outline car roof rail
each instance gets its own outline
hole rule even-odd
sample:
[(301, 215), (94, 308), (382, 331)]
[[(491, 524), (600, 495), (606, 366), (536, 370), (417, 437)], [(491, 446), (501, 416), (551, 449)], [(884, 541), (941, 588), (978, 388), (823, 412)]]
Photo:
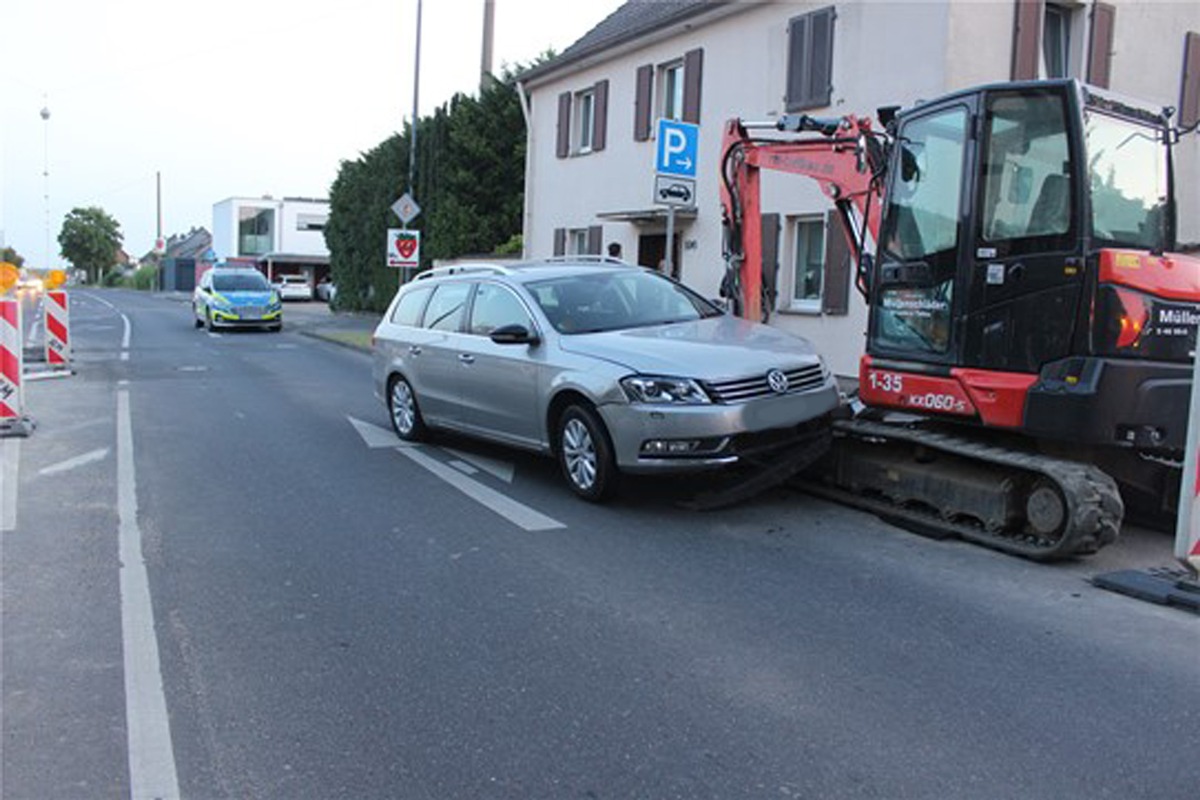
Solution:
[(453, 275), (470, 274), (484, 274), (505, 275), (512, 274), (511, 270), (503, 265), (484, 263), (463, 263), (432, 268), (417, 274), (414, 280), (420, 280)]
[(581, 264), (604, 265), (638, 266), (617, 257), (600, 254), (577, 254), (573, 255), (565, 255), (551, 256), (525, 263), (523, 266), (535, 266), (539, 264), (569, 264), (576, 263)]

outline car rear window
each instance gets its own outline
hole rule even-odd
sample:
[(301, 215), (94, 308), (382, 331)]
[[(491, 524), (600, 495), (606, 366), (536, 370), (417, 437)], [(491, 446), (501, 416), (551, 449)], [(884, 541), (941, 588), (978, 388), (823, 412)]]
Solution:
[(460, 329), (465, 307), (472, 285), (468, 283), (450, 283), (437, 286), (425, 312), (423, 321), (426, 328), (437, 330), (456, 331)]
[(431, 287), (426, 286), (409, 290), (402, 294), (397, 301), (391, 316), (391, 322), (398, 325), (415, 326), (419, 325), (422, 311), (431, 292)]

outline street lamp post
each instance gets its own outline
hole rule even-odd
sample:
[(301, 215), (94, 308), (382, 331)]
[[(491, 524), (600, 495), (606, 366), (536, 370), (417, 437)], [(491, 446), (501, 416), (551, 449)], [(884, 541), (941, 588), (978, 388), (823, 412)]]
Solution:
[(48, 148), (48, 122), (51, 115), (47, 104), (39, 113), (44, 123), (43, 129), (44, 137), (44, 152), (43, 173), (44, 195), (45, 231), (45, 243), (43, 269), (50, 269), (52, 265), (50, 257), (50, 212), (49, 189)]

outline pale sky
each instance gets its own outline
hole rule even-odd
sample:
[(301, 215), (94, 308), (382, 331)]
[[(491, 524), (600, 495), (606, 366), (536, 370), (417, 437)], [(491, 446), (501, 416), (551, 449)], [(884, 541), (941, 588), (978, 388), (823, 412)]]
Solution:
[[(211, 229), (211, 205), (230, 196), (326, 197), (341, 161), (354, 159), (400, 128), (412, 112), (417, 0), (341, 0), (331, 3), (255, 0), (0, 0), (0, 188), (0, 242), (16, 248), (32, 268), (61, 266), (56, 239), (65, 213), (76, 207), (98, 205), (120, 222), (127, 252), (138, 257), (153, 247), (155, 232), (155, 173), (162, 172), (163, 236), (201, 226)], [(484, 0), (423, 0), (419, 110), (424, 117), (458, 91), (474, 94), (478, 85)], [(560, 52), (622, 4), (623, 0), (495, 0), (494, 71), (506, 63), (527, 63), (550, 47)], [(49, 173), (49, 265), (47, 258), (45, 165)]]

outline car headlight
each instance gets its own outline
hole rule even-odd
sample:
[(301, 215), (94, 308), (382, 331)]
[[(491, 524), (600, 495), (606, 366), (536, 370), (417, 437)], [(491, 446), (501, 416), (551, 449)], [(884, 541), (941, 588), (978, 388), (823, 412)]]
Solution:
[(662, 376), (633, 375), (621, 380), (621, 386), (631, 402), (655, 404), (708, 404), (712, 401), (697, 382), (691, 379)]

